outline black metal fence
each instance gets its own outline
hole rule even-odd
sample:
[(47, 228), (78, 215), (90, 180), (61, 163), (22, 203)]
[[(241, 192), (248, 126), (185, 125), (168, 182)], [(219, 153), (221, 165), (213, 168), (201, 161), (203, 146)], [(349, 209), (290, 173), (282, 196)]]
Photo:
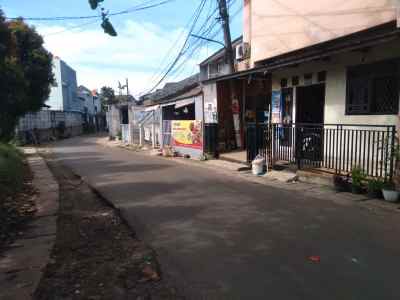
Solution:
[(269, 131), (270, 133), (269, 126), (266, 124), (247, 123), (247, 128), (246, 140), (247, 156), (247, 161), (250, 162), (255, 159), (256, 156), (259, 155), (263, 156), (265, 159), (267, 156), (267, 151), (269, 142), (268, 135)]
[(214, 123), (205, 123), (204, 126), (204, 150), (205, 152), (213, 157), (218, 157), (219, 153), (218, 152), (218, 124)]
[(258, 153), (270, 161), (272, 165), (282, 162), (293, 163), (297, 164), (298, 168), (322, 168), (332, 170), (339, 174), (348, 174), (356, 166), (362, 168), (366, 176), (388, 179), (392, 178), (395, 162), (396, 134), (395, 126), (360, 125), (344, 124), (279, 124), (266, 125), (262, 124), (250, 124), (247, 129), (248, 159), (249, 163)]

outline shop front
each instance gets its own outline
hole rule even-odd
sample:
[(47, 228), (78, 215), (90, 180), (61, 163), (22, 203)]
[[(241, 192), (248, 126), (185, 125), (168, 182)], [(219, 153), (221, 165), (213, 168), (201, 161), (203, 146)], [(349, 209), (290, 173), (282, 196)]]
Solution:
[(175, 151), (182, 155), (187, 155), (193, 158), (199, 158), (203, 153), (203, 96), (201, 88), (197, 87), (181, 96), (169, 99), (165, 103), (161, 105), (162, 113), (162, 139), (161, 137), (162, 147), (170, 147)]
[(248, 136), (249, 132), (259, 124), (266, 124), (270, 121), (271, 103), (271, 78), (263, 72), (254, 72), (241, 72), (211, 80), (204, 82), (205, 100), (205, 115), (206, 151), (212, 155), (217, 156), (223, 159), (241, 162), (247, 162), (247, 149), (253, 146)]

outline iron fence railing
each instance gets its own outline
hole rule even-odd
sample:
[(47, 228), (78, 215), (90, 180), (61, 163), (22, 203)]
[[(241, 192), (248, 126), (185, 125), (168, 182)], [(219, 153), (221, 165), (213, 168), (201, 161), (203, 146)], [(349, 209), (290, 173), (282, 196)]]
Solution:
[(204, 152), (212, 156), (213, 157), (218, 157), (219, 153), (218, 152), (218, 124), (216, 123), (205, 123), (204, 126)]
[(258, 153), (268, 159), (272, 166), (281, 161), (289, 163), (296, 163), (299, 169), (309, 167), (329, 169), (339, 174), (348, 174), (356, 166), (362, 168), (366, 176), (388, 179), (392, 178), (395, 165), (396, 135), (396, 126), (361, 125), (347, 124), (297, 124), (250, 124), (247, 128), (247, 137), (248, 159), (249, 163)]

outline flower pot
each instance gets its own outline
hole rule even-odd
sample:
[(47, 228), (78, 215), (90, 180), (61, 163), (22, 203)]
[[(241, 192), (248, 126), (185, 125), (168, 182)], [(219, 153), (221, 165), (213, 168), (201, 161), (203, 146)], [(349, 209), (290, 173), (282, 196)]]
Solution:
[(399, 197), (399, 192), (395, 190), (383, 189), (382, 188), (382, 192), (385, 200), (389, 202), (397, 202)]
[(381, 199), (383, 197), (382, 192), (381, 190), (375, 190), (371, 191), (368, 191), (367, 196), (372, 199)]

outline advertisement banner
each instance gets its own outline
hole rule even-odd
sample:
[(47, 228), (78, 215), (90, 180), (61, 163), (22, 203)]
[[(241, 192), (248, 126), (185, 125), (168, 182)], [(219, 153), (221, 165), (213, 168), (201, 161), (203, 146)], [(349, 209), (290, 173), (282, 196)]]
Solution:
[(202, 123), (201, 121), (189, 120), (177, 120), (172, 122), (171, 127), (172, 145), (174, 146), (190, 148), (195, 149), (203, 149), (203, 144)]
[(272, 119), (272, 123), (281, 123), (281, 92), (279, 91), (272, 91)]

